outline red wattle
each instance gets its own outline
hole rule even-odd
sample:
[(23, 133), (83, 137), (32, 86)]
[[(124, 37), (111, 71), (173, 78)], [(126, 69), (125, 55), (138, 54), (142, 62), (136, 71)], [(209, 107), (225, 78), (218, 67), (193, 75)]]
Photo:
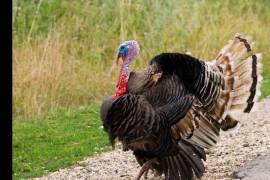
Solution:
[(125, 94), (126, 92), (126, 85), (128, 81), (128, 75), (127, 73), (123, 73), (122, 75), (121, 73), (119, 80), (117, 84), (117, 89), (113, 97), (114, 99)]

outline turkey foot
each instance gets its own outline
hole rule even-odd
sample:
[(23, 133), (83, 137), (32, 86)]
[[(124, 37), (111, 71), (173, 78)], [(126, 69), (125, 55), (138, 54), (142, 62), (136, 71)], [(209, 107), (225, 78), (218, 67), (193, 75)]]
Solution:
[(238, 123), (238, 121), (234, 119), (231, 115), (228, 114), (225, 118), (221, 123), (221, 129), (224, 131), (226, 131), (232, 128), (236, 127), (236, 126)]
[(135, 180), (140, 180), (141, 176), (144, 174), (145, 174), (145, 178), (147, 178), (147, 176), (149, 169), (151, 169), (153, 164), (158, 164), (157, 158), (154, 158), (144, 163), (140, 170), (140, 171)]

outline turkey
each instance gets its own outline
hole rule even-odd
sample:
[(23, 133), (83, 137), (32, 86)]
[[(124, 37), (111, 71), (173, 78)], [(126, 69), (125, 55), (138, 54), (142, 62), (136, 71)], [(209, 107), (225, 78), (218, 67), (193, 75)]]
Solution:
[(262, 55), (252, 53), (253, 43), (243, 34), (237, 33), (221, 50), (213, 61), (205, 62), (186, 54), (176, 53), (163, 53), (152, 58), (146, 70), (139, 72), (130, 72), (131, 64), (139, 52), (139, 44), (133, 40), (122, 43), (119, 48), (116, 63), (121, 65), (121, 69), (114, 95), (105, 99), (101, 106), (101, 117), (104, 129), (108, 133), (109, 139), (113, 147), (116, 137), (121, 142), (124, 151), (131, 150), (137, 161), (142, 167), (136, 179), (140, 179), (144, 173), (145, 177), (149, 170), (153, 170), (155, 174), (160, 176), (164, 174), (165, 179), (172, 179), (191, 180), (195, 174), (198, 178), (202, 177), (205, 170), (203, 162), (206, 158), (205, 150), (214, 146), (218, 141), (220, 131), (234, 128), (238, 122), (232, 115), (233, 111), (249, 113), (260, 94), (260, 87), (262, 67), (261, 61)]

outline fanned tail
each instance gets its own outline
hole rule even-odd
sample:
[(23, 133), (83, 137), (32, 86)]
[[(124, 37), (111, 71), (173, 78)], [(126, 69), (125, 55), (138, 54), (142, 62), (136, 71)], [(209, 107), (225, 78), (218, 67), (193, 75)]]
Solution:
[(261, 62), (262, 58), (262, 54), (260, 53), (255, 54), (252, 52), (254, 44), (245, 36), (243, 34), (237, 33), (232, 40), (230, 40), (226, 46), (221, 50), (215, 61), (216, 65), (222, 68), (222, 71), (225, 77), (225, 93), (229, 96), (226, 108), (227, 112), (224, 114), (223, 119), (225, 119), (228, 112), (233, 111), (238, 111), (247, 113), (250, 112), (254, 104), (258, 99), (260, 95), (260, 86), (262, 79), (261, 72), (262, 74), (262, 64)]

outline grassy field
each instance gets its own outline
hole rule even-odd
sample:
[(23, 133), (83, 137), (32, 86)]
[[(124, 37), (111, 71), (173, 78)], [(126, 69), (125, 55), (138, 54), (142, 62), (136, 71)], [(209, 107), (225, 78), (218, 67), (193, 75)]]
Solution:
[(22, 121), (19, 123), (14, 123), (13, 132), (13, 179), (19, 179), (39, 176), (58, 169), (61, 167), (66, 167), (72, 165), (84, 157), (95, 154), (102, 151), (109, 150), (109, 144), (105, 132), (102, 130), (99, 118), (98, 106), (92, 106), (88, 107), (79, 107), (76, 111), (72, 111), (62, 108), (52, 113), (48, 113), (34, 120)]
[(269, 51), (270, 43), (269, 39), (270, 19), (270, 1), (266, 0), (226, 0), (222, 1), (206, 0), (173, 0), (169, 1), (155, 0), (118, 0), (90, 0), (71, 1), (67, 0), (58, 1), (42, 0), (29, 1), (25, 0), (13, 0), (13, 173), (15, 179), (39, 176), (72, 164), (86, 156), (99, 152), (103, 148), (108, 149), (108, 142), (104, 132), (100, 128), (101, 124), (99, 118), (99, 104), (104, 97), (113, 93), (118, 72), (109, 73), (118, 46), (123, 40), (136, 39), (141, 47), (141, 52), (133, 67), (134, 70), (143, 69), (151, 57), (165, 51), (190, 52), (196, 57), (207, 60), (214, 59), (218, 52), (236, 32), (243, 32), (251, 36), (256, 42), (256, 52), (262, 52), (264, 65), (262, 93), (263, 97), (270, 95), (270, 55)]
[(243, 32), (251, 36), (257, 43), (256, 50), (262, 52), (264, 56), (264, 74), (265, 80), (263, 88), (264, 95), (269, 94), (270, 74), (269, 62), (270, 56), (268, 52), (270, 45), (268, 36), (270, 27), (270, 1), (262, 0), (218, 1), (204, 0), (200, 1), (192, 0), (188, 1), (180, 0), (164, 1), (158, 0), (140, 1), (123, 0), (117, 1), (112, 0), (72, 1), (65, 0), (61, 1), (37, 0), (39, 1), (14, 0), (13, 6), (13, 114), (16, 119), (33, 117), (52, 110), (58, 107), (75, 107), (79, 105), (88, 105), (99, 101), (106, 95), (113, 94), (117, 71), (112, 74), (108, 73), (115, 55), (119, 43), (128, 39), (135, 39), (141, 44), (141, 53), (133, 68), (136, 70), (144, 68), (151, 57), (165, 51), (191, 52), (195, 56), (206, 60), (214, 58), (218, 52), (236, 32)]

